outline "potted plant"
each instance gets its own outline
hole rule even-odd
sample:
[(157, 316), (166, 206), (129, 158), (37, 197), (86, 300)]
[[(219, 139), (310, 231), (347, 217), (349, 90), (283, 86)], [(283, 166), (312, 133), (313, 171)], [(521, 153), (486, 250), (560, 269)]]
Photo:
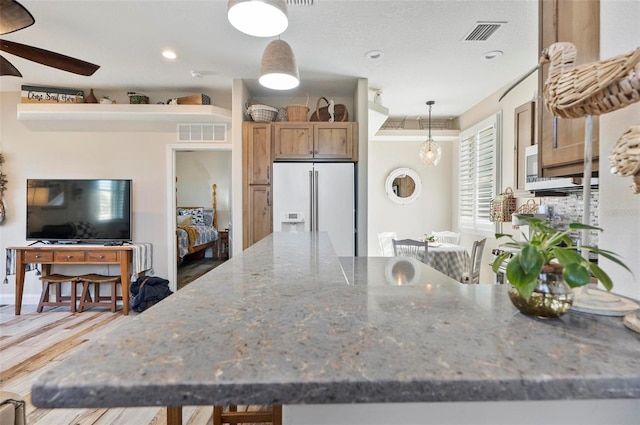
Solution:
[[(631, 272), (616, 253), (595, 247), (585, 245), (575, 246), (569, 236), (570, 232), (584, 229), (602, 231), (600, 228), (580, 223), (571, 223), (567, 230), (561, 231), (554, 228), (545, 220), (518, 213), (517, 218), (525, 222), (530, 228), (530, 237), (522, 241), (515, 240), (512, 235), (497, 233), (496, 238), (507, 237), (512, 240), (505, 245), (520, 250), (510, 259), (506, 268), (506, 276), (510, 284), (509, 296), (516, 307), (524, 313), (541, 317), (558, 317), (570, 309), (573, 299), (572, 289), (591, 283), (592, 275), (597, 278), (608, 291), (612, 289), (613, 283), (609, 275), (596, 264), (583, 257), (579, 251), (590, 251), (610, 260)], [(499, 267), (511, 254), (507, 252), (497, 256), (493, 264), (493, 271), (497, 272)]]

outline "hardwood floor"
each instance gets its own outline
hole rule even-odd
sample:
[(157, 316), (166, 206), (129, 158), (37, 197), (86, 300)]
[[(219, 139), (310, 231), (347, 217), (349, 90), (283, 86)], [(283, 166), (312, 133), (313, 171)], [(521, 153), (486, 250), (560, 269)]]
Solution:
[[(125, 326), (135, 313), (127, 316), (100, 308), (91, 308), (81, 313), (71, 314), (67, 308), (60, 307), (47, 309), (42, 313), (36, 313), (36, 305), (23, 305), (21, 316), (14, 316), (14, 305), (0, 306), (0, 389), (20, 394), (26, 400), (27, 425), (158, 425), (166, 423), (166, 410), (162, 408), (60, 409), (39, 409), (30, 403), (31, 385), (37, 377), (74, 353), (85, 348), (88, 342), (118, 327)], [(183, 425), (212, 425), (213, 408), (209, 406), (185, 406), (183, 410)]]
[(177, 267), (177, 286), (178, 290), (183, 288), (196, 279), (209, 271), (224, 263), (224, 260), (209, 258), (198, 259), (200, 260), (186, 261)]

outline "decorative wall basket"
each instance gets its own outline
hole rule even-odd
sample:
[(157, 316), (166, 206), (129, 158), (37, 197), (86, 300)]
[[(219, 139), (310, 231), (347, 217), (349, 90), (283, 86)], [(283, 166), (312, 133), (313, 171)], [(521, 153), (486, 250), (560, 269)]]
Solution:
[(497, 195), (490, 201), (490, 221), (495, 222), (512, 222), (512, 216), (516, 211), (516, 200), (511, 187), (507, 187), (504, 192)]

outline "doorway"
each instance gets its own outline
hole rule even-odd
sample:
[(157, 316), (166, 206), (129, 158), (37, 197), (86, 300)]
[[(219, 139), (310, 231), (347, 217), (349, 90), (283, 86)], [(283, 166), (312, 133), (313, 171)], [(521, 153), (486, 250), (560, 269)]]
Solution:
[[(170, 278), (170, 287), (175, 292), (178, 288), (178, 263), (179, 257), (176, 242), (176, 207), (192, 206), (201, 206), (211, 209), (213, 201), (212, 185), (216, 183), (218, 224), (219, 230), (231, 229), (232, 182), (231, 149), (231, 144), (205, 146), (194, 143), (169, 146), (168, 158), (169, 178), (168, 187), (170, 192), (168, 197), (169, 203), (167, 207), (168, 221), (168, 271)], [(209, 247), (200, 254), (210, 257), (217, 255), (217, 247)]]

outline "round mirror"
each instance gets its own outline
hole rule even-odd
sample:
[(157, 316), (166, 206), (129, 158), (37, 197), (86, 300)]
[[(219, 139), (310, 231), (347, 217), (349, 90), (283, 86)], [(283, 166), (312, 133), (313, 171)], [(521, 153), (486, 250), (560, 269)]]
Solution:
[(387, 194), (392, 201), (400, 204), (404, 204), (412, 202), (420, 195), (421, 189), (421, 181), (419, 175), (414, 170), (407, 168), (399, 168), (392, 171), (386, 179), (385, 188)]

